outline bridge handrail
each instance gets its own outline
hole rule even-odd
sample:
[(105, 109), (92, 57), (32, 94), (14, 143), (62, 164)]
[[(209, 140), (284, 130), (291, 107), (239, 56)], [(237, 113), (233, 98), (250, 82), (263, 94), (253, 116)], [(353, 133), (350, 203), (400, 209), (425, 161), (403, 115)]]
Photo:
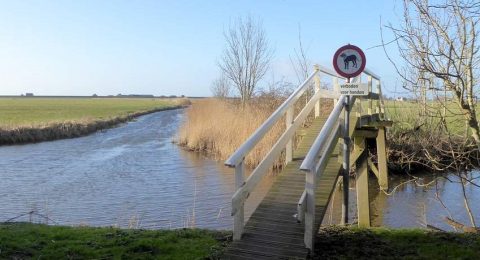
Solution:
[(235, 152), (226, 160), (224, 164), (230, 167), (234, 167), (238, 165), (245, 157), (265, 135), (275, 124), (300, 97), (305, 91), (309, 85), (310, 82), (320, 70), (315, 70), (277, 109), (272, 114)]
[(371, 69), (365, 68), (363, 72), (364, 73), (368, 75), (373, 77), (375, 79), (379, 81), (381, 80), (380, 76), (379, 76), (370, 70)]
[(306, 171), (313, 171), (313, 167), (316, 159), (318, 155), (323, 149), (326, 143), (326, 141), (332, 133), (335, 122), (337, 122), (345, 105), (345, 101), (346, 97), (345, 95), (341, 95), (337, 103), (334, 107), (320, 132), (316, 138), (309, 151), (305, 157), (300, 167), (301, 170)]
[(320, 65), (315, 65), (319, 68), (320, 72), (323, 72), (325, 74), (342, 79), (346, 79), (346, 78), (336, 73), (335, 71), (328, 68), (324, 66)]
[[(342, 95), (338, 100), (320, 132), (314, 141), (303, 161), (299, 169), (306, 172), (305, 196), (302, 195), (298, 204), (298, 211), (297, 215), (305, 224), (305, 233), (304, 240), (307, 247), (311, 249), (313, 246), (315, 216), (314, 210), (315, 206), (316, 180), (320, 177), (326, 166), (331, 153), (339, 135), (340, 129), (345, 133), (349, 133), (350, 129), (345, 129), (345, 124), (340, 128), (339, 120), (342, 113), (346, 107), (352, 108), (356, 100), (355, 96), (351, 97), (348, 105), (346, 96)], [(369, 93), (366, 99), (369, 99), (368, 110), (368, 114), (372, 115), (373, 109), (371, 99), (375, 95), (377, 99), (376, 113), (383, 115), (385, 111), (381, 94), (381, 89), (380, 78), (368, 69), (363, 72), (367, 75), (368, 81), (368, 87)], [(372, 79), (377, 80), (377, 93), (373, 93), (372, 83)], [(357, 116), (361, 116), (362, 105), (360, 101), (358, 105), (359, 113)], [(358, 81), (362, 78), (358, 77), (353, 80)]]
[(275, 124), (286, 112), (300, 97), (305, 91), (308, 87), (310, 82), (317, 74), (321, 72), (328, 75), (341, 79), (346, 79), (334, 71), (326, 67), (319, 65), (315, 65), (315, 71), (301, 84), (299, 86), (272, 114), (238, 149), (226, 160), (224, 164), (230, 167), (234, 167), (238, 165), (244, 158), (255, 146)]
[(232, 197), (232, 215), (236, 214), (238, 209), (242, 204), (243, 201), (247, 198), (250, 193), (260, 181), (264, 174), (273, 164), (275, 160), (279, 156), (289, 140), (294, 136), (296, 129), (298, 129), (302, 122), (304, 122), (310, 112), (314, 107), (316, 102), (320, 99), (322, 92), (318, 91), (310, 100), (307, 104), (293, 121), (293, 124), (289, 126), (272, 147), (267, 154), (253, 171), (243, 185), (239, 187)]

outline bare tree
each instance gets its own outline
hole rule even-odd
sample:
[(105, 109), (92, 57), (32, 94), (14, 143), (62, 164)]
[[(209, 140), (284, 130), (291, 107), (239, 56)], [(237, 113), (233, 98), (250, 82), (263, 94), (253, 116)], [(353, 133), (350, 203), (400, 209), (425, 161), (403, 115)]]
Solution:
[[(420, 95), (422, 101), (421, 118), (422, 122), (412, 131), (399, 134), (403, 148), (397, 149), (403, 153), (400, 157), (418, 165), (422, 165), (435, 171), (452, 171), (459, 178), (458, 182), (462, 189), (464, 206), (470, 219), (471, 229), (476, 230), (476, 221), (471, 208), (471, 198), (467, 198), (466, 189), (467, 185), (479, 186), (474, 183), (475, 178), (467, 171), (474, 166), (479, 166), (480, 133), (476, 110), (475, 96), (479, 89), (480, 69), (480, 47), (477, 36), (480, 28), (480, 3), (475, 0), (441, 0), (437, 1), (421, 0), (403, 0), (403, 17), (400, 26), (387, 26), (394, 33), (400, 56), (403, 60), (405, 66), (399, 66), (389, 58), (395, 67), (398, 73), (406, 83), (405, 88)], [(472, 138), (465, 140), (451, 124), (458, 119), (463, 120), (467, 125)], [(463, 225), (457, 222), (450, 216), (447, 220), (448, 224)], [(429, 129), (423, 130), (419, 128), (424, 125), (431, 125)], [(435, 100), (435, 102), (427, 102), (427, 96)], [(410, 153), (407, 147), (411, 144)], [(383, 46), (387, 45), (382, 40)], [(447, 92), (451, 95), (449, 99)]]
[[(299, 44), (298, 49), (294, 48), (294, 58), (290, 57), (290, 61), (297, 78), (298, 84), (300, 84), (305, 81), (308, 77), (310, 71), (313, 66), (311, 60), (307, 58), (307, 50), (304, 48), (301, 35), (301, 29), (299, 25), (298, 42)], [(307, 101), (312, 97), (314, 92), (312, 86), (306, 90), (304, 94), (305, 104), (309, 102)]]
[(218, 65), (226, 76), (230, 79), (240, 95), (243, 104), (252, 97), (259, 81), (263, 78), (268, 69), (272, 56), (272, 52), (270, 48), (263, 28), (261, 22), (255, 20), (250, 16), (244, 19), (238, 18), (235, 23), (231, 24), (228, 30), (223, 33), (227, 44), (222, 56), (221, 60)]
[(400, 27), (388, 26), (395, 35), (399, 52), (406, 65), (401, 68), (394, 63), (397, 71), (408, 84), (407, 88), (415, 92), (417, 88), (425, 86), (425, 81), (434, 86), (434, 82), (439, 81), (438, 87), (440, 91), (449, 91), (453, 97), (453, 102), (460, 110), (478, 148), (480, 148), (480, 133), (476, 110), (475, 95), (479, 88), (479, 65), (480, 58), (478, 38), (480, 15), (480, 3), (475, 0), (445, 0), (432, 3), (427, 0), (403, 0), (403, 20)]
[(301, 34), (301, 29), (299, 25), (298, 41), (299, 45), (298, 50), (294, 47), (294, 57), (293, 59), (290, 55), (290, 61), (295, 72), (298, 82), (298, 84), (300, 84), (308, 78), (310, 69), (312, 68), (312, 64), (311, 62), (307, 57), (307, 50), (305, 50), (304, 46), (303, 46)]
[(224, 74), (220, 74), (222, 75), (220, 76), (213, 81), (211, 86), (210, 88), (212, 93), (214, 97), (221, 98), (226, 98), (230, 95), (231, 87), (229, 80)]

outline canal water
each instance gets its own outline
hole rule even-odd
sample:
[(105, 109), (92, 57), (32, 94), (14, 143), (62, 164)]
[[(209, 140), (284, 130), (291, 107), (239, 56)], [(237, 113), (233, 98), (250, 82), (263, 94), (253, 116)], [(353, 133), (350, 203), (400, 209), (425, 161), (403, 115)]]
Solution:
[[(114, 226), (128, 228), (167, 229), (171, 228), (192, 227), (219, 229), (230, 229), (233, 221), (230, 207), (234, 186), (233, 170), (200, 154), (183, 150), (172, 142), (184, 118), (182, 110), (170, 110), (142, 116), (135, 121), (121, 126), (84, 137), (32, 144), (0, 147), (0, 221), (28, 221), (52, 224), (69, 225)], [(371, 191), (372, 224), (399, 227), (422, 226), (426, 223), (447, 229), (442, 219), (449, 214), (437, 198), (437, 193), (454, 218), (468, 223), (458, 185), (440, 178), (436, 185), (421, 186), (431, 181), (426, 178), (401, 184), (390, 196), (380, 192), (372, 180), (370, 187)], [(264, 196), (275, 178), (275, 174), (269, 174), (249, 198), (245, 208), (248, 217)], [(334, 224), (338, 220), (341, 198), (341, 193), (337, 191), (324, 224)], [(480, 189), (469, 184), (467, 191), (476, 217), (480, 216), (480, 204), (472, 198), (480, 198)], [(391, 188), (408, 179), (391, 177)], [(355, 210), (352, 206), (352, 222), (355, 218)]]

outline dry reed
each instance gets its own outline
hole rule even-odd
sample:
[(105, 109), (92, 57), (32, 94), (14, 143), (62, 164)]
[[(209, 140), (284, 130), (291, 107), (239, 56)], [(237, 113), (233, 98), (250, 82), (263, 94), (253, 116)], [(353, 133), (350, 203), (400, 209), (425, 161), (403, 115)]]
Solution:
[[(230, 155), (269, 117), (274, 110), (268, 106), (258, 106), (250, 104), (244, 107), (236, 105), (231, 102), (214, 99), (208, 99), (195, 102), (187, 110), (186, 115), (186, 119), (179, 133), (178, 142), (189, 149), (197, 151), (205, 151), (220, 160), (224, 160)], [(284, 130), (284, 120), (274, 126), (263, 139), (245, 159), (246, 164), (250, 166), (257, 165), (268, 151), (273, 145)], [(277, 165), (281, 164), (280, 160)]]
[[(273, 112), (283, 102), (282, 98), (257, 97), (255, 100), (244, 106), (238, 104), (231, 100), (207, 99), (194, 102), (192, 106), (186, 111), (186, 119), (179, 132), (178, 139), (179, 144), (186, 147), (191, 150), (206, 152), (218, 160), (226, 160)], [(260, 162), (276, 142), (285, 129), (285, 122), (284, 118), (278, 121), (266, 135), (245, 158), (245, 164), (253, 168)], [(273, 166), (276, 168), (282, 167), (284, 162), (284, 156), (280, 156)], [(331, 102), (324, 102), (321, 109), (327, 113), (331, 110)], [(300, 101), (297, 102), (296, 115), (300, 109), (305, 104)]]

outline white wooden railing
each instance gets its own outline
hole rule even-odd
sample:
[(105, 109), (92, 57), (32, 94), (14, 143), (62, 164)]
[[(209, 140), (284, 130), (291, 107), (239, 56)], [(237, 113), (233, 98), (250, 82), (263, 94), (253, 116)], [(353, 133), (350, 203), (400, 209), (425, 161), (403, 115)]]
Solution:
[[(348, 98), (342, 94), (338, 100), (320, 132), (311, 147), (300, 167), (301, 170), (306, 172), (306, 177), (305, 190), (300, 199), (298, 205), (297, 217), (299, 221), (304, 222), (305, 228), (304, 241), (307, 248), (313, 249), (315, 235), (317, 230), (315, 230), (315, 198), (317, 181), (322, 174), (326, 167), (331, 154), (342, 134), (344, 139), (344, 159), (344, 171), (348, 172), (350, 163), (349, 160), (349, 126), (341, 120), (343, 115), (343, 119), (348, 115), (347, 108), (352, 108), (357, 100), (354, 96)], [(372, 100), (377, 100), (375, 108), (375, 113), (379, 114), (381, 118), (385, 119), (385, 112), (381, 89), (380, 78), (375, 74), (367, 69), (363, 72), (367, 77), (369, 96), (360, 98), (367, 101), (367, 114), (372, 115), (373, 107)], [(357, 107), (357, 116), (363, 115), (363, 106), (360, 101)], [(377, 82), (375, 92), (373, 89), (373, 79)], [(354, 81), (361, 82), (361, 77), (356, 77)], [(348, 186), (348, 181), (344, 179), (344, 185)], [(345, 203), (348, 205), (348, 195)], [(347, 220), (349, 215), (346, 215)]]

